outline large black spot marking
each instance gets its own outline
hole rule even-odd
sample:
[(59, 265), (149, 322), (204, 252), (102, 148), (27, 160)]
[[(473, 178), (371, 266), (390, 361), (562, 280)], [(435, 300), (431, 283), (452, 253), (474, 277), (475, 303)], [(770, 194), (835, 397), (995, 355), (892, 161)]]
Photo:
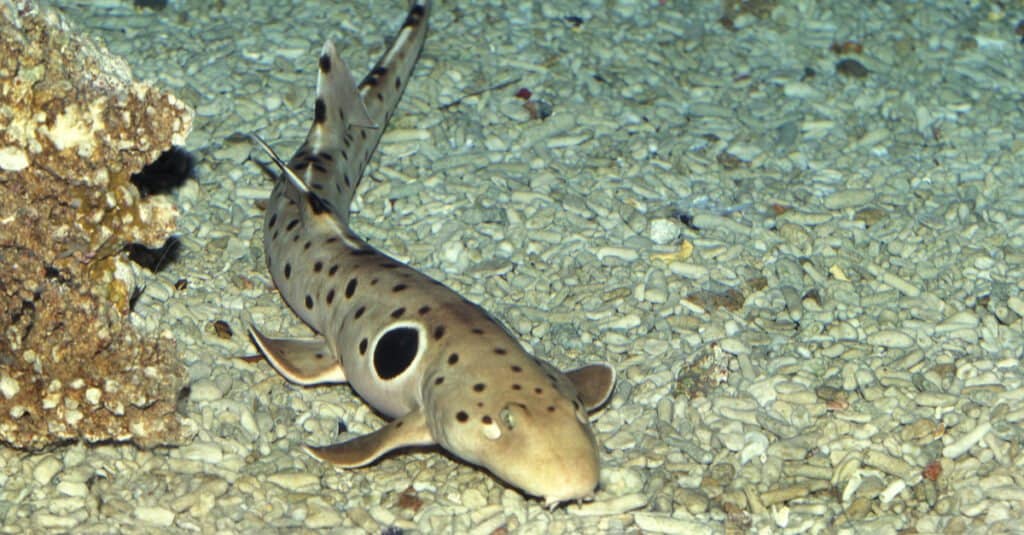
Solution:
[(364, 355), (366, 352), (368, 344), (368, 339), (364, 338), (360, 341), (359, 346), (359, 352)]
[(307, 309), (312, 309), (314, 305), (314, 301), (312, 297), (312, 296), (307, 294), (305, 297), (305, 305)]
[(323, 54), (319, 60), (319, 67), (321, 71), (326, 74), (330, 72), (331, 68), (331, 63), (330, 58), (328, 54)]
[(322, 98), (316, 98), (315, 105), (314, 122), (318, 124), (324, 123), (326, 119), (326, 108), (325, 103)]
[(329, 276), (334, 276), (337, 272), (339, 268), (339, 265), (335, 264), (330, 268), (328, 272)]
[(474, 391), (479, 393), (484, 391), (486, 387), (484, 383), (478, 383), (473, 386)]
[(443, 326), (437, 326), (434, 330), (433, 335), (435, 340), (440, 340), (443, 336), (445, 332), (445, 327)]
[(329, 290), (326, 296), (326, 301), (328, 305), (332, 304), (333, 301), (335, 296), (335, 291), (336, 290), (333, 289)]
[(268, 228), (272, 228), (275, 226), (278, 217), (276, 213), (271, 216), (271, 217), (268, 223)]
[(391, 379), (403, 373), (413, 362), (417, 354), (419, 339), (418, 329), (410, 327), (397, 327), (384, 334), (378, 341), (374, 350), (374, 367), (379, 377), (383, 379)]
[(499, 355), (504, 355), (508, 352), (503, 348), (501, 348), (499, 347), (494, 349), (494, 352)]
[(401, 317), (404, 313), (405, 311), (405, 307), (401, 307), (396, 309), (391, 313), (391, 317), (396, 319)]
[(456, 415), (456, 419), (461, 423), (465, 423), (469, 419), (468, 414), (464, 411), (459, 411)]
[(428, 313), (431, 309), (429, 306), (423, 305), (418, 311), (419, 315), (424, 315)]
[(396, 285), (392, 288), (392, 291), (396, 293), (402, 291), (407, 288), (407, 285), (401, 283)]
[(291, 272), (291, 267), (290, 263), (286, 263), (284, 269), (284, 274), (286, 279), (290, 278)]
[(356, 278), (352, 278), (348, 283), (345, 290), (345, 294), (346, 298), (351, 298), (355, 293), (357, 286), (358, 282)]
[(355, 312), (354, 317), (355, 319), (359, 319), (365, 312), (366, 308), (365, 306), (360, 306)]
[(291, 231), (299, 224), (299, 220), (297, 219), (292, 219), (288, 224), (286, 228), (286, 231)]
[(458, 362), (459, 358), (459, 356), (457, 353), (453, 353), (448, 357), (447, 361), (449, 365), (454, 365)]
[(314, 265), (314, 272), (318, 273), (321, 272), (321, 271), (323, 267), (323, 263), (321, 261), (317, 261)]

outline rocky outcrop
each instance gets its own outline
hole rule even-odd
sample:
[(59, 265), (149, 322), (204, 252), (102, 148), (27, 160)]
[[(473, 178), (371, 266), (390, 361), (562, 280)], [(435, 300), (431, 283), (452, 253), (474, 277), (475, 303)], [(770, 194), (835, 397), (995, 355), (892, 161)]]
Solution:
[(186, 378), (171, 338), (144, 339), (127, 320), (133, 290), (140, 284), (122, 251), (130, 241), (159, 247), (175, 228), (176, 210), (164, 196), (141, 197), (129, 177), (173, 144), (182, 144), (191, 127), (192, 111), (172, 95), (133, 80), (128, 65), (99, 42), (77, 33), (54, 11), (27, 0), (0, 0), (0, 443), (31, 450), (66, 441), (130, 441), (143, 446), (179, 442), (182, 425), (175, 411), (176, 397)]

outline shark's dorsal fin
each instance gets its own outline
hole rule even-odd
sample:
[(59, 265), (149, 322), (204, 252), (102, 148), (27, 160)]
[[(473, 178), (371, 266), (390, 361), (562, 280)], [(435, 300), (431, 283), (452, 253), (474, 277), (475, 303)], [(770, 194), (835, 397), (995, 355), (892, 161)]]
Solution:
[(317, 458), (343, 468), (353, 468), (368, 465), (390, 451), (405, 447), (434, 445), (435, 442), (426, 423), (425, 415), (421, 408), (391, 422), (377, 431), (351, 439), (345, 442), (322, 447), (305, 446), (306, 451)]
[(267, 337), (254, 327), (250, 327), (250, 334), (262, 353), (276, 370), (289, 381), (300, 385), (307, 386), (323, 384), (342, 383), (346, 381), (345, 373), (339, 361), (321, 338), (303, 339), (276, 339)]
[[(337, 120), (343, 120), (345, 127), (353, 126), (358, 127), (376, 129), (381, 127), (373, 121), (359, 92), (356, 80), (345, 62), (337, 53), (333, 42), (329, 40), (324, 43), (319, 61), (319, 73), (317, 81), (317, 99), (322, 102), (326, 110), (339, 110), (339, 117), (326, 117), (326, 122)], [(312, 133), (318, 129), (315, 122)]]
[(573, 384), (583, 403), (586, 410), (591, 411), (596, 409), (605, 403), (611, 395), (615, 382), (615, 372), (611, 365), (603, 364), (593, 364), (565, 372), (565, 374)]

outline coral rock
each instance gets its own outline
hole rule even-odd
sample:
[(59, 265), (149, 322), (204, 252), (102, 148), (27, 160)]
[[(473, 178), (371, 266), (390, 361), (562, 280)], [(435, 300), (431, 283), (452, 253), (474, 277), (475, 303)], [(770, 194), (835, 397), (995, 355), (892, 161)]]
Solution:
[(128, 321), (130, 295), (135, 285), (133, 268), (124, 262), (122, 250), (129, 241), (159, 246), (175, 228), (176, 210), (164, 196), (142, 199), (129, 177), (173, 144), (182, 144), (191, 127), (192, 111), (173, 96), (133, 80), (128, 65), (95, 40), (78, 34), (55, 12), (27, 0), (0, 0), (0, 442), (17, 447), (35, 449), (72, 440), (101, 441), (130, 441), (143, 446), (173, 443), (183, 440), (182, 424), (174, 408), (186, 375), (171, 339), (146, 340)]

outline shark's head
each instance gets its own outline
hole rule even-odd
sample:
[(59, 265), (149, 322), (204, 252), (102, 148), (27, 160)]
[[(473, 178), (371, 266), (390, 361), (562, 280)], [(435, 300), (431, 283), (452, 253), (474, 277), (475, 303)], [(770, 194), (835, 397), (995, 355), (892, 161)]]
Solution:
[[(462, 370), (462, 374), (449, 373), (446, 378), (444, 365), (426, 384), (434, 386), (432, 394), (425, 397), (428, 423), (436, 440), (446, 449), (466, 461), (485, 467), (500, 479), (530, 495), (541, 497), (549, 507), (568, 501), (580, 501), (592, 498), (599, 482), (599, 461), (598, 446), (590, 426), (587, 411), (605, 402), (615, 378), (611, 368), (603, 365), (590, 366), (564, 374), (551, 366), (527, 356), (524, 351), (523, 356), (508, 354), (505, 359), (488, 361), (486, 365)], [(576, 387), (577, 380), (591, 382)]]

